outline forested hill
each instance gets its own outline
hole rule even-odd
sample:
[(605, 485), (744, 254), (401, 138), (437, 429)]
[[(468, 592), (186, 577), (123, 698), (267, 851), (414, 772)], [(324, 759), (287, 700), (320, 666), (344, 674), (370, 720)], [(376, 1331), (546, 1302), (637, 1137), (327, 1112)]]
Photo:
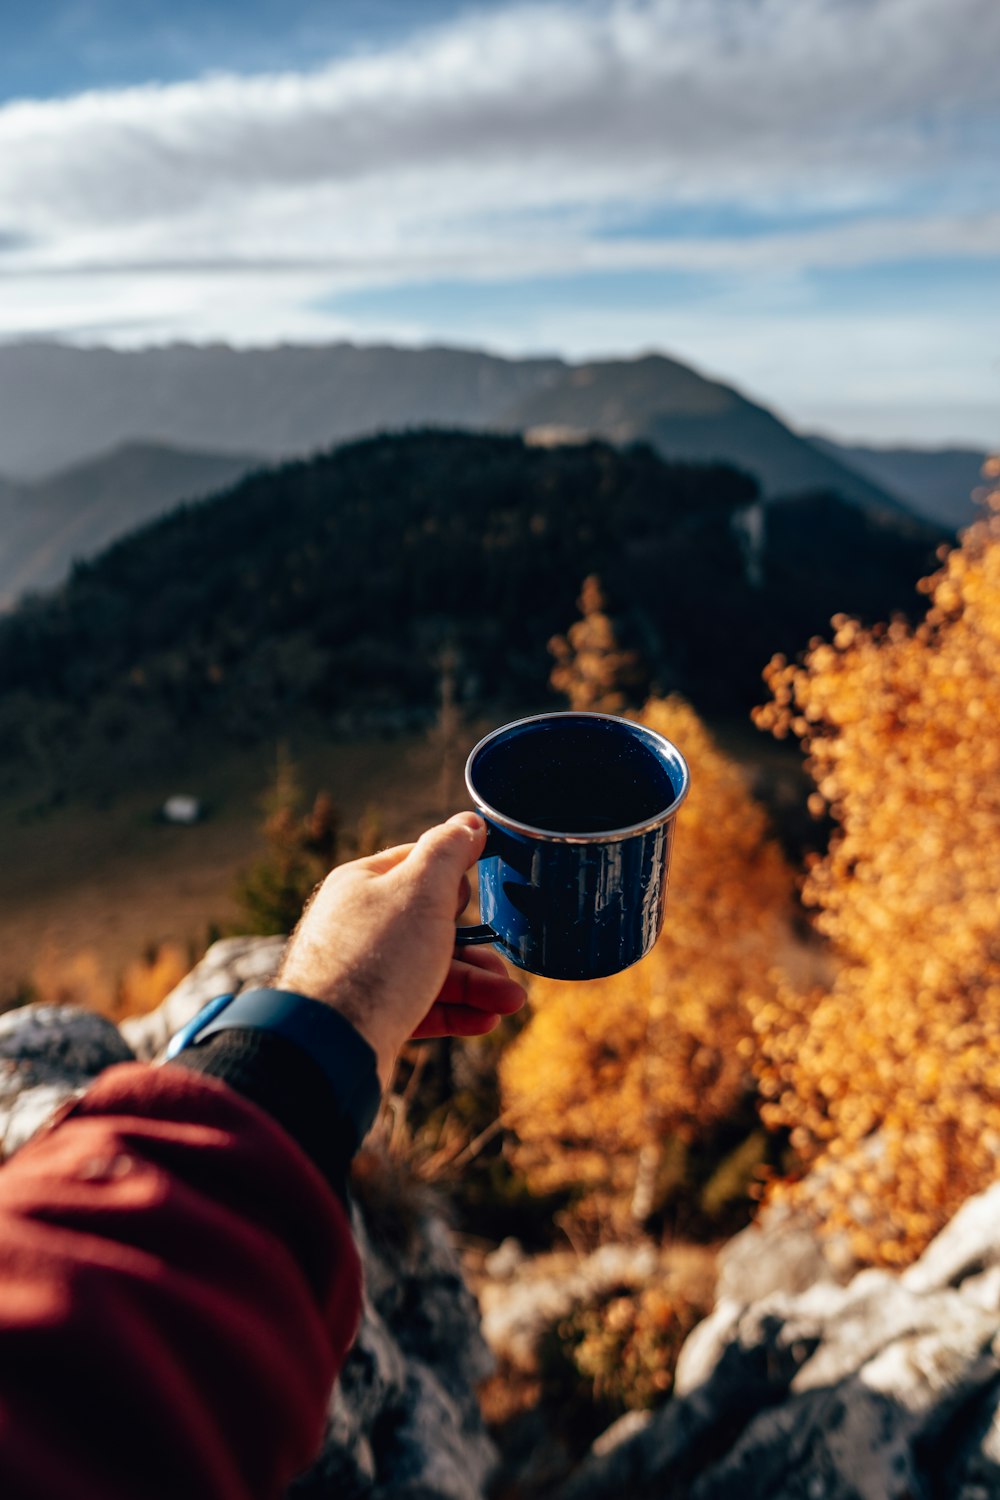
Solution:
[(88, 560), (114, 540), (186, 500), (214, 492), (261, 462), (285, 463), (363, 436), (432, 426), (474, 432), (522, 433), (539, 446), (602, 440), (623, 446), (645, 441), (668, 463), (728, 463), (755, 476), (767, 501), (820, 489), (852, 501), (863, 510), (899, 512), (910, 508), (836, 454), (798, 435), (762, 405), (676, 360), (659, 355), (572, 365), (553, 359), (508, 360), (469, 349), (329, 346), (234, 350), (219, 346), (115, 350), (25, 344), (0, 346), (0, 607), (63, 580), (73, 560)]
[(186, 506), (115, 545), (50, 596), (32, 601), (0, 622), (0, 745), (8, 777), (26, 757), (45, 765), (51, 786), (97, 772), (118, 777), (150, 760), (169, 759), (180, 740), (274, 736), (299, 713), (317, 714), (331, 723), (392, 721), (402, 712), (433, 713), (443, 646), (458, 650), (460, 692), (476, 711), (544, 702), (549, 665), (546, 641), (573, 621), (582, 577), (599, 572), (614, 609), (647, 657), (660, 688), (681, 688), (701, 707), (742, 710), (761, 697), (760, 672), (773, 650), (797, 651), (840, 609), (875, 617), (916, 605), (915, 580), (930, 567), (940, 534), (905, 518), (874, 517), (822, 495), (760, 508), (751, 479), (728, 468), (669, 465), (644, 446), (622, 451), (599, 443), (548, 449), (527, 446), (517, 437), (427, 432), (362, 441), (313, 460), (255, 474), (214, 499)]

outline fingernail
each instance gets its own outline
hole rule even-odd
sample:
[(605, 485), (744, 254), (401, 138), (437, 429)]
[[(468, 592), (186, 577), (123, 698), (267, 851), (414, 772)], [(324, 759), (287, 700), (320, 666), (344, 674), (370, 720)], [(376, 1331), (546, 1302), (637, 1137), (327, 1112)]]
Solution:
[(470, 811), (464, 811), (451, 816), (448, 821), (453, 824), (461, 826), (473, 833), (480, 833), (485, 827), (484, 821), (477, 813)]

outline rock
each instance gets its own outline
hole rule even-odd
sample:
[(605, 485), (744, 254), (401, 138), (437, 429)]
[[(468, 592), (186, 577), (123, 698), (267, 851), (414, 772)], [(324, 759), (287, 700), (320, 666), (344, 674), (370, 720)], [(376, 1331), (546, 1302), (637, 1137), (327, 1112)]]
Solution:
[[(846, 1232), (830, 1233), (824, 1227), (821, 1205), (834, 1169), (830, 1164), (815, 1167), (801, 1184), (794, 1208), (780, 1202), (766, 1207), (755, 1223), (734, 1237), (721, 1252), (717, 1296), (743, 1302), (756, 1301), (774, 1291), (801, 1292), (820, 1280), (846, 1284), (860, 1267)], [(859, 1144), (847, 1167), (859, 1175), (877, 1169), (885, 1155), (886, 1145), (884, 1134), (877, 1132)], [(860, 1222), (864, 1222), (866, 1206), (861, 1198), (852, 1205)]]
[(81, 1092), (103, 1069), (114, 1064), (134, 1060), (134, 1054), (115, 1025), (106, 1018), (74, 1006), (30, 1004), (0, 1015), (0, 1156), (7, 1156), (19, 1148), (65, 1101)]
[(613, 1453), (625, 1442), (630, 1440), (646, 1429), (652, 1419), (652, 1413), (644, 1410), (634, 1410), (626, 1413), (607, 1428), (593, 1444), (592, 1451), (598, 1458), (603, 1458)]
[(372, 1500), (481, 1500), (497, 1460), (496, 1450), (483, 1429), (475, 1388), (493, 1369), (492, 1359), (479, 1333), (475, 1304), (461, 1277), (458, 1263), (441, 1219), (429, 1214), (417, 1220), (404, 1241), (379, 1248), (356, 1208), (354, 1227), (365, 1269), (366, 1294), (360, 1334), (346, 1362), (332, 1400), (323, 1452), (314, 1467), (291, 1489), (294, 1500), (363, 1496)]
[(802, 1291), (779, 1290), (745, 1303), (726, 1296), (685, 1343), (676, 1371), (674, 1397), (634, 1432), (607, 1434), (560, 1493), (560, 1500), (613, 1500), (625, 1492), (670, 1500), (925, 1500), (944, 1495), (960, 1500), (989, 1500), (1000, 1492), (1000, 1185), (969, 1201), (918, 1262), (901, 1276), (878, 1270), (860, 1271), (845, 1286), (826, 1275)]
[(914, 1292), (927, 1292), (950, 1287), (963, 1287), (967, 1290), (982, 1274), (1000, 1267), (1000, 1240), (997, 1236), (997, 1228), (1000, 1223), (1000, 1182), (986, 1191), (966, 1201), (917, 1262), (903, 1273), (902, 1283)]
[(770, 1392), (781, 1400), (752, 1414), (723, 1458), (707, 1466), (690, 1488), (691, 1500), (715, 1500), (738, 1494), (745, 1500), (812, 1494), (844, 1500), (897, 1500), (925, 1494), (927, 1445), (945, 1430), (954, 1415), (998, 1377), (1000, 1365), (993, 1347), (997, 1320), (965, 1304), (956, 1292), (920, 1301), (886, 1276), (867, 1286), (863, 1275), (847, 1289), (826, 1289), (826, 1303), (813, 1295), (813, 1306), (772, 1307), (780, 1320), (762, 1341), (762, 1353), (795, 1357), (796, 1350), (805, 1353), (784, 1390)]
[(427, 1366), (418, 1361), (411, 1362), (397, 1422), (391, 1429), (386, 1447), (380, 1452), (376, 1478), (384, 1474), (385, 1483), (377, 1483), (372, 1495), (381, 1500), (428, 1500), (447, 1497), (457, 1500), (482, 1500), (497, 1454), (484, 1432), (470, 1433), (462, 1404), (449, 1396)]
[(507, 1280), (514, 1277), (525, 1261), (525, 1255), (522, 1245), (516, 1238), (508, 1237), (501, 1242), (497, 1249), (484, 1258), (483, 1267), (485, 1274), (492, 1280)]
[(190, 1020), (207, 1001), (230, 991), (236, 992), (246, 986), (265, 985), (271, 981), (280, 965), (286, 942), (284, 937), (236, 937), (215, 942), (195, 967), (155, 1010), (145, 1015), (131, 1018), (122, 1023), (122, 1033), (138, 1058), (150, 1060), (159, 1055), (172, 1035)]
[(721, 1298), (745, 1303), (758, 1300), (774, 1291), (800, 1292), (819, 1281), (846, 1282), (858, 1267), (846, 1237), (821, 1235), (815, 1220), (807, 1211), (778, 1204), (764, 1211), (758, 1220), (733, 1237), (720, 1253), (717, 1295)]
[(543, 1257), (531, 1263), (531, 1273), (510, 1282), (507, 1271), (500, 1282), (487, 1282), (480, 1290), (483, 1332), (490, 1348), (499, 1357), (524, 1372), (536, 1369), (539, 1346), (546, 1333), (578, 1305), (620, 1287), (640, 1286), (649, 1281), (657, 1267), (657, 1252), (651, 1244), (632, 1246), (609, 1244), (568, 1266), (566, 1256)]

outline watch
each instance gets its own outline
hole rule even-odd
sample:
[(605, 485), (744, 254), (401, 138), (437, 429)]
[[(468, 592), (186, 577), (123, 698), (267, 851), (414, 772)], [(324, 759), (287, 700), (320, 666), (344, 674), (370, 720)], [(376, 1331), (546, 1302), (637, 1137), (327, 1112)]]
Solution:
[(237, 995), (230, 993), (212, 999), (170, 1039), (163, 1061), (173, 1061), (187, 1048), (198, 1046), (208, 1038), (227, 1030), (258, 1030), (282, 1036), (308, 1054), (327, 1078), (340, 1109), (356, 1127), (358, 1143), (368, 1133), (378, 1111), (381, 1095), (374, 1050), (349, 1021), (331, 1006), (296, 992), (260, 987)]

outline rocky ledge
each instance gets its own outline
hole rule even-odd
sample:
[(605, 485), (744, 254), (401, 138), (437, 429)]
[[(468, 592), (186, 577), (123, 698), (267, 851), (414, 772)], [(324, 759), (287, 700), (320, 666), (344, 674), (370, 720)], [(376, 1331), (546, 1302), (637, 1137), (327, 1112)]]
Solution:
[[(732, 1270), (722, 1272), (725, 1294), (685, 1344), (677, 1369), (673, 1399), (655, 1414), (629, 1416), (602, 1436), (581, 1468), (562, 1489), (558, 1500), (641, 1500), (920, 1500), (987, 1500), (1000, 1495), (1000, 1188), (999, 1184), (969, 1201), (914, 1265), (901, 1275), (867, 1269), (838, 1285), (820, 1253), (814, 1259), (824, 1278), (801, 1291), (773, 1291), (753, 1301), (738, 1301)], [(768, 1237), (750, 1229), (744, 1243), (764, 1248)]]

